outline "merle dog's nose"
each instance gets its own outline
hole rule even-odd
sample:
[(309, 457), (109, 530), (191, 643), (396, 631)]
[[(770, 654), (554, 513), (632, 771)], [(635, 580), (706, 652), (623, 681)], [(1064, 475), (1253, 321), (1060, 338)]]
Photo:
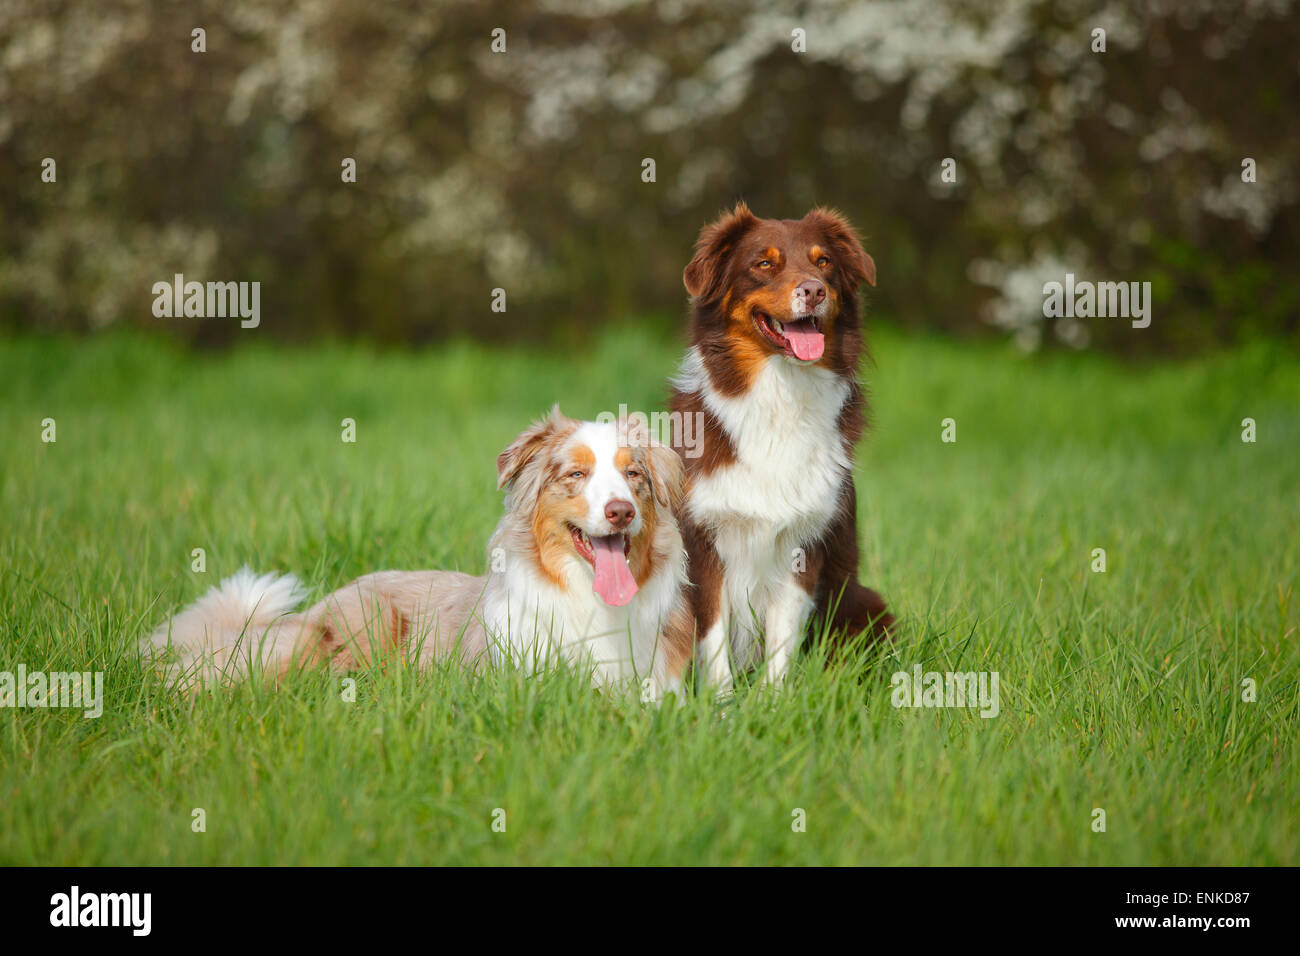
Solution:
[(619, 530), (626, 528), (632, 521), (635, 516), (635, 507), (630, 501), (615, 499), (607, 503), (604, 510), (605, 516), (612, 526)]
[(805, 308), (810, 310), (822, 302), (826, 296), (825, 286), (821, 281), (814, 279), (809, 279), (800, 283), (795, 290), (795, 295), (802, 300)]

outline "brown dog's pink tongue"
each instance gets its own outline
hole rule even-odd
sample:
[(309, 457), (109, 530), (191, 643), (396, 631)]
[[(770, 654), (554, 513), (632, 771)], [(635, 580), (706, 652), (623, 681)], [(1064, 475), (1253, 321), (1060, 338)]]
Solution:
[(628, 565), (624, 551), (624, 535), (590, 538), (595, 560), (593, 591), (609, 605), (619, 607), (626, 605), (637, 592), (638, 587)]
[(811, 318), (794, 322), (784, 323), (783, 335), (789, 343), (796, 357), (801, 360), (810, 361), (820, 359), (824, 351), (824, 336), (815, 326)]

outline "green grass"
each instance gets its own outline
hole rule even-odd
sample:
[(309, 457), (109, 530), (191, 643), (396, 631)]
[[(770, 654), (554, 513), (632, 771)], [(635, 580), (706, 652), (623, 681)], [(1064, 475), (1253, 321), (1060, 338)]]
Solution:
[[(659, 407), (678, 346), (626, 328), (603, 336), (581, 357), (454, 346), (411, 354), (337, 346), (195, 355), (127, 334), (76, 342), (25, 339), (0, 343), (0, 669), (104, 670), (105, 713), (95, 721), (66, 710), (0, 710), (0, 864), (640, 863), (977, 864), (1294, 864), (1300, 862), (1296, 587), (1300, 556), (1300, 362), (1261, 346), (1188, 364), (1133, 368), (1088, 355), (1025, 360), (1001, 348), (877, 334), (871, 381), (877, 425), (860, 448), (858, 476), (865, 581), (883, 591), (904, 620), (896, 645), (875, 667), (825, 670), (803, 657), (783, 694), (745, 688), (723, 707), (699, 696), (658, 710), (591, 692), (570, 676), (415, 674), (403, 669), (358, 674), (356, 703), (342, 701), (337, 677), (305, 674), (277, 692), (248, 687), (185, 699), (168, 693), (136, 658), (134, 639), (240, 565), (299, 572), (320, 594), (380, 567), (483, 569), (485, 542), (500, 512), (494, 457), (515, 433), (557, 399), (568, 414)], [(890, 674), (920, 663), (928, 670), (998, 671), (1002, 713), (891, 707)], [(1257, 420), (1258, 443), (1240, 441), (1242, 418)], [(957, 420), (957, 443), (940, 442), (940, 421)], [(191, 549), (206, 548), (207, 573), (191, 572)], [(57, 443), (40, 442), (43, 418), (56, 419)], [(339, 440), (343, 418), (356, 419), (357, 443)], [(1106, 548), (1107, 572), (1089, 571), (1096, 547)], [(193, 809), (206, 811), (206, 833), (191, 832)], [(1092, 832), (1094, 807), (1106, 810), (1106, 833)], [(1242, 701), (1243, 678), (1257, 682), (1257, 702)], [(506, 832), (491, 830), (493, 809), (506, 810)], [(794, 809), (806, 811), (806, 832), (791, 831)]]

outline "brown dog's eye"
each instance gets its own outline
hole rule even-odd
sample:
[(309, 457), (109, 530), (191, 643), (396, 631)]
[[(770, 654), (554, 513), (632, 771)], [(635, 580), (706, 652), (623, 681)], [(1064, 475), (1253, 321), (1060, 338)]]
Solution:
[(818, 257), (816, 264), (819, 268), (827, 268), (830, 264), (830, 260), (827, 256), (823, 255)]
[(763, 259), (756, 262), (756, 267), (762, 269), (770, 269), (773, 264), (770, 259)]

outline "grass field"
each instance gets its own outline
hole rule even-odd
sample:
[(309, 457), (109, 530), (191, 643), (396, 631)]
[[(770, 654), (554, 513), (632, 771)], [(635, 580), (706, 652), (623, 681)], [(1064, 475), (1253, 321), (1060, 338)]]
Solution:
[[(306, 674), (277, 692), (251, 687), (185, 699), (169, 694), (135, 656), (135, 639), (241, 565), (298, 572), (320, 595), (365, 572), (385, 567), (483, 569), (485, 542), (500, 513), (493, 461), (510, 438), (557, 399), (569, 415), (659, 407), (679, 346), (634, 328), (609, 332), (580, 357), (459, 345), (411, 354), (338, 346), (196, 355), (127, 334), (76, 342), (25, 340), (0, 342), (0, 669), (104, 671), (104, 713), (96, 720), (62, 709), (0, 710), (0, 864), (561, 864), (1293, 864), (1300, 862), (1300, 649), (1300, 362), (1263, 346), (1187, 364), (1135, 368), (1087, 355), (1024, 359), (1002, 348), (875, 334), (874, 428), (860, 449), (858, 475), (865, 581), (883, 591), (904, 621), (894, 648), (873, 668), (824, 670), (805, 657), (780, 695), (749, 687), (723, 706), (698, 696), (653, 711), (632, 698), (599, 697), (571, 676), (417, 674), (399, 668), (359, 675), (356, 702), (342, 701), (338, 678)], [(894, 709), (889, 675), (919, 664), (926, 669), (999, 672), (1000, 715), (986, 720), (970, 709)], [(940, 442), (942, 419), (956, 420), (957, 442)], [(206, 574), (191, 571), (192, 549), (206, 550)], [(1257, 422), (1258, 442), (1240, 440), (1245, 417)], [(341, 441), (342, 419), (356, 420), (356, 443)], [(1107, 571), (1092, 572), (1093, 548), (1105, 548)], [(55, 419), (56, 443), (40, 440), (45, 418)], [(1094, 808), (1106, 811), (1106, 832), (1094, 832)], [(491, 828), (495, 809), (505, 810), (505, 833)]]

